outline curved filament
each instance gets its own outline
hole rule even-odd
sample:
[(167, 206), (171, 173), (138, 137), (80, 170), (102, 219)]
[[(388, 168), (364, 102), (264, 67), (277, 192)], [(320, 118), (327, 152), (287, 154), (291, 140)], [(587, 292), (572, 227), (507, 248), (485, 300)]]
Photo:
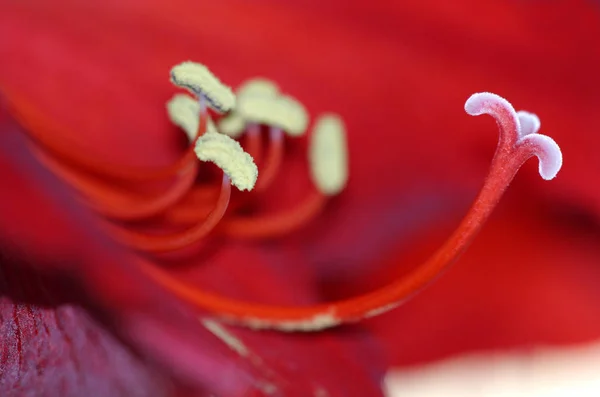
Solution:
[(254, 160), (256, 164), (261, 161), (262, 151), (261, 135), (260, 126), (256, 124), (250, 124), (245, 134), (246, 144), (246, 150)]
[(153, 217), (161, 214), (185, 196), (194, 184), (199, 168), (198, 162), (194, 162), (186, 169), (182, 170), (167, 191), (155, 196), (150, 196), (138, 194), (134, 195), (127, 191), (117, 192), (113, 188), (109, 188), (100, 183), (92, 181), (89, 177), (82, 176), (76, 170), (62, 166), (55, 160), (40, 153), (39, 158), (58, 175), (81, 193), (86, 199), (86, 204), (99, 213), (107, 217), (118, 220), (129, 221), (140, 220)]
[(108, 224), (105, 226), (121, 241), (127, 245), (139, 250), (149, 252), (166, 252), (178, 250), (192, 245), (208, 235), (220, 221), (225, 213), (230, 200), (231, 190), (231, 184), (228, 176), (224, 175), (222, 181), (220, 195), (212, 211), (205, 220), (200, 221), (197, 225), (182, 232), (163, 235), (155, 235), (133, 231)]
[(259, 177), (255, 191), (263, 191), (271, 185), (275, 178), (283, 160), (284, 150), (284, 140), (283, 131), (278, 128), (272, 127), (269, 132), (269, 152), (265, 160), (264, 165)]
[(260, 239), (276, 237), (289, 233), (307, 224), (311, 221), (321, 212), (327, 201), (327, 197), (315, 191), (299, 205), (291, 210), (278, 214), (261, 216), (241, 217), (229, 219), (223, 222), (218, 228), (219, 232), (230, 237), (246, 239)]

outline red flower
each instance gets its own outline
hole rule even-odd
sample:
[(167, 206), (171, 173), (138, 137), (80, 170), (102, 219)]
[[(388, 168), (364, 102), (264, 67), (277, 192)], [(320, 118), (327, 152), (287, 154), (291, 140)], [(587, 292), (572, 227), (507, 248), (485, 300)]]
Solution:
[[(6, 5), (0, 18), (1, 55), (0, 86), (16, 117), (29, 132), (52, 131), (52, 139), (72, 142), (87, 156), (126, 166), (157, 167), (173, 162), (181, 152), (176, 130), (169, 125), (162, 106), (172, 93), (165, 72), (185, 58), (205, 61), (225, 82), (238, 83), (248, 76), (267, 75), (304, 102), (311, 113), (331, 109), (344, 115), (349, 131), (351, 167), (349, 189), (331, 203), (321, 217), (291, 236), (266, 242), (215, 241), (198, 260), (168, 270), (177, 276), (232, 297), (256, 299), (270, 304), (307, 304), (369, 290), (408, 270), (397, 265), (421, 255), (403, 245), (412, 229), (435, 236), (441, 217), (449, 219), (462, 212), (483, 174), (493, 138), (480, 132), (491, 124), (466, 118), (460, 108), (470, 93), (483, 89), (500, 92), (516, 104), (534, 110), (567, 153), (578, 153), (553, 187), (526, 181), (533, 173), (517, 180), (510, 204), (502, 209), (514, 220), (498, 227), (504, 236), (517, 230), (546, 231), (549, 242), (564, 234), (565, 222), (556, 218), (558, 198), (587, 211), (596, 211), (599, 191), (587, 182), (594, 176), (593, 135), (573, 134), (600, 124), (591, 110), (600, 100), (589, 88), (597, 81), (598, 54), (586, 52), (599, 19), (592, 5), (555, 2), (546, 6), (461, 2), (450, 7), (434, 0), (395, 5), (382, 2), (330, 4), (307, 1), (290, 5), (220, 1), (214, 4), (118, 2), (112, 5)], [(138, 259), (101, 233), (94, 217), (79, 207), (52, 176), (35, 164), (8, 120), (3, 124), (3, 170), (16, 187), (3, 196), (2, 235), (10, 257), (2, 262), (8, 280), (18, 274), (19, 283), (7, 283), (3, 309), (13, 314), (2, 333), (9, 337), (3, 355), (5, 385), (15, 394), (45, 389), (48, 393), (130, 395), (136, 387), (141, 394), (168, 392), (172, 378), (181, 389), (204, 387), (217, 394), (234, 395), (252, 390), (265, 394), (376, 394), (383, 367), (375, 348), (384, 340), (395, 364), (430, 358), (459, 349), (539, 341), (558, 329), (533, 320), (524, 339), (515, 325), (509, 332), (487, 329), (430, 349), (432, 339), (445, 341), (443, 330), (434, 335), (416, 320), (407, 328), (419, 300), (372, 322), (373, 334), (360, 327), (304, 336), (229, 329), (245, 346), (219, 344), (211, 331), (232, 342), (210, 323), (201, 324), (197, 312), (131, 270)], [(565, 258), (578, 258), (573, 274), (558, 271), (532, 300), (530, 285), (520, 286), (511, 275), (522, 268), (547, 277), (545, 266), (520, 252), (502, 249), (508, 263), (496, 294), (484, 285), (495, 280), (474, 278), (481, 273), (449, 272), (445, 287), (453, 292), (429, 305), (432, 317), (456, 296), (449, 313), (469, 316), (463, 309), (466, 298), (479, 297), (473, 313), (486, 313), (485, 297), (510, 310), (505, 319), (523, 318), (516, 305), (531, 307), (557, 288), (556, 278), (587, 279), (597, 253), (584, 242), (552, 247), (528, 233), (511, 245), (489, 231), (488, 238), (506, 249), (529, 237), (528, 251), (533, 259), (543, 251), (560, 266)], [(296, 145), (270, 191), (253, 207), (256, 212), (272, 212), (294, 203), (308, 188), (301, 144)], [(558, 342), (597, 336), (597, 322), (575, 323), (595, 312), (584, 304), (597, 296), (592, 288), (566, 306)], [(451, 316), (446, 322), (460, 332), (497, 324), (483, 316), (466, 322)], [(489, 252), (477, 245), (464, 262), (475, 262), (485, 273)], [(547, 35), (566, 14), (574, 16), (550, 42)], [(38, 359), (58, 350), (69, 359), (59, 364)], [(94, 314), (95, 323), (64, 302), (76, 302)], [(545, 206), (532, 212), (523, 210), (523, 196)], [(63, 328), (58, 342), (39, 334), (45, 325), (49, 336)], [(133, 356), (110, 335), (115, 335), (141, 357)], [(66, 375), (64, 383), (55, 383), (54, 370)], [(49, 289), (50, 298), (37, 296), (38, 289)], [(572, 56), (579, 57), (577, 73), (573, 73)], [(102, 391), (93, 381), (107, 378)], [(116, 364), (114, 351), (127, 357)], [(582, 233), (580, 225), (573, 225), (572, 233)], [(73, 319), (70, 325), (61, 323), (63, 316)], [(422, 239), (429, 249), (435, 239)], [(109, 353), (97, 348), (96, 337)], [(424, 294), (435, 298), (435, 287)], [(409, 355), (405, 345), (416, 346)]]

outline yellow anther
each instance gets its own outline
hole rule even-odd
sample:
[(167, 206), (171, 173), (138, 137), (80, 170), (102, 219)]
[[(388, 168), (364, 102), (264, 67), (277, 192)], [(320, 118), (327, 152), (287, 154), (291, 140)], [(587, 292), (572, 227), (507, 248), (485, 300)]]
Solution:
[(235, 96), (230, 88), (221, 83), (218, 78), (211, 73), (204, 65), (190, 61), (186, 61), (171, 68), (171, 82), (177, 86), (187, 89), (191, 92), (199, 97), (205, 98), (209, 106), (215, 110), (222, 113), (229, 111), (235, 106)]
[(308, 122), (309, 120), (307, 111), (301, 103), (294, 98), (287, 96), (282, 96), (280, 100), (287, 115), (289, 125), (285, 131), (292, 136), (300, 136), (304, 134), (308, 126)]
[(309, 151), (309, 160), (312, 179), (317, 189), (322, 193), (329, 196), (336, 195), (345, 187), (348, 177), (348, 158), (345, 128), (342, 120), (338, 115), (332, 114), (325, 114), (318, 118), (315, 124), (314, 130), (311, 139)]
[(268, 79), (259, 77), (245, 81), (236, 91), (238, 97), (252, 96), (256, 96), (275, 97), (279, 94), (279, 88), (276, 83)]
[(308, 116), (303, 106), (297, 101), (290, 97), (285, 96), (279, 97), (251, 96), (244, 97), (239, 103), (236, 109), (239, 115), (248, 122), (259, 124), (264, 124), (281, 129), (293, 136), (298, 136), (305, 132), (308, 121)]
[(242, 135), (245, 130), (246, 126), (246, 121), (237, 113), (234, 111), (222, 118), (218, 123), (218, 128), (220, 132), (233, 138), (238, 138)]
[(199, 138), (196, 144), (195, 151), (198, 158), (202, 161), (209, 161), (215, 163), (230, 179), (232, 184), (240, 190), (252, 190), (256, 182), (258, 175), (258, 170), (251, 156), (243, 150), (238, 142), (225, 135), (214, 132), (208, 132)]
[[(184, 131), (190, 141), (194, 140), (198, 132), (200, 112), (200, 104), (196, 99), (184, 94), (175, 94), (167, 103), (167, 109), (170, 120)], [(203, 117), (208, 117), (206, 127), (208, 132), (217, 132), (216, 128), (212, 120), (206, 115)]]
[(172, 123), (181, 128), (186, 134), (190, 140), (193, 140), (196, 136), (199, 125), (199, 119), (200, 105), (196, 99), (184, 94), (176, 94), (166, 104), (168, 115)]

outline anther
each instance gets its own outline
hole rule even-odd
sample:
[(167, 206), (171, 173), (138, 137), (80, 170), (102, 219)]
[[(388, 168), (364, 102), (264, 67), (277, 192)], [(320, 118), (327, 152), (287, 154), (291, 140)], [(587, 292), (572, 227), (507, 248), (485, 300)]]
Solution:
[(206, 66), (195, 62), (187, 61), (175, 66), (171, 70), (171, 80), (174, 85), (184, 88), (188, 90), (197, 96), (205, 98), (211, 108), (221, 113), (229, 112), (235, 105), (236, 99), (231, 89), (220, 82), (218, 78), (211, 73)]
[(195, 151), (198, 158), (203, 161), (213, 162), (227, 174), (231, 180), (231, 183), (240, 190), (252, 190), (256, 182), (258, 175), (258, 170), (251, 156), (243, 150), (238, 142), (223, 134), (207, 132), (199, 138), (196, 144)]
[(185, 94), (176, 94), (168, 101), (166, 106), (169, 118), (171, 122), (182, 129), (188, 137), (190, 141), (193, 141), (197, 136), (199, 124), (200, 106), (199, 101)]
[(290, 97), (283, 96), (277, 97), (252, 96), (240, 101), (236, 110), (242, 118), (251, 123), (259, 124), (263, 124), (279, 128), (284, 131), (293, 136), (300, 136), (305, 132), (308, 122), (308, 116), (306, 111), (302, 105), (297, 101)]
[(256, 77), (258, 78), (253, 78), (246, 81), (240, 85), (236, 92), (238, 97), (256, 96), (269, 97), (275, 97), (279, 95), (279, 88), (276, 83), (271, 80), (260, 77)]
[(229, 114), (218, 121), (218, 131), (232, 138), (236, 139), (242, 136), (246, 128), (246, 121), (239, 115), (234, 111)]
[(329, 196), (336, 195), (345, 187), (348, 177), (348, 158), (345, 128), (342, 120), (338, 115), (332, 114), (325, 114), (317, 119), (311, 138), (309, 153), (309, 161), (311, 174), (313, 182), (318, 190), (323, 194)]
[[(250, 79), (241, 84), (236, 91), (237, 99), (237, 104), (246, 100), (252, 100), (253, 97), (257, 97), (276, 98), (279, 94), (279, 88), (275, 82), (265, 78), (258, 77), (256, 78)], [(241, 137), (246, 129), (248, 120), (244, 119), (235, 109), (219, 121), (219, 131), (233, 138), (237, 138)]]

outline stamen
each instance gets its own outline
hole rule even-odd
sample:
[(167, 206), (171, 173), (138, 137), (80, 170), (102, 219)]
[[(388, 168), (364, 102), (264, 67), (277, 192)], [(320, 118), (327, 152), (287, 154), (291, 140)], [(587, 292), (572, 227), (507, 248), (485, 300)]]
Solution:
[(197, 135), (199, 122), (200, 105), (198, 101), (185, 94), (176, 94), (168, 101), (166, 106), (169, 118), (171, 122), (182, 129), (187, 135), (189, 140), (193, 141)]
[[(199, 101), (185, 94), (175, 94), (167, 103), (167, 111), (171, 121), (185, 132), (190, 142), (195, 141), (199, 134), (199, 128), (201, 109), (202, 105)], [(206, 114), (207, 119), (206, 132), (217, 132), (214, 124), (208, 115)]]
[(298, 137), (304, 134), (308, 126), (309, 119), (307, 111), (301, 103), (295, 99), (289, 96), (284, 96), (279, 99), (283, 110), (287, 113), (288, 123), (287, 129), (283, 128), (290, 136)]
[(213, 162), (227, 174), (231, 180), (231, 183), (240, 190), (252, 190), (256, 182), (258, 175), (258, 170), (251, 156), (243, 150), (238, 142), (225, 135), (214, 133), (206, 133), (198, 139), (195, 150), (196, 154), (200, 160)]
[(201, 64), (189, 61), (187, 61), (175, 66), (171, 70), (171, 80), (174, 85), (187, 89), (198, 97), (204, 97), (208, 103), (210, 107), (220, 113), (224, 113), (232, 109), (235, 105), (235, 96), (230, 88), (222, 84), (219, 79), (210, 72), (207, 67)]
[(277, 175), (282, 163), (284, 154), (284, 138), (282, 130), (276, 127), (271, 127), (269, 131), (269, 152), (265, 162), (264, 168), (261, 172), (260, 177), (257, 184), (256, 191), (263, 191), (271, 185)]
[(279, 93), (279, 88), (276, 83), (269, 79), (259, 77), (253, 78), (246, 81), (238, 88), (237, 93), (238, 98), (250, 96), (277, 97)]
[(254, 159), (255, 163), (259, 163), (261, 161), (262, 153), (261, 128), (258, 124), (250, 123), (247, 128), (245, 136), (246, 140), (246, 146), (248, 154)]
[(309, 152), (309, 160), (312, 178), (315, 185), (322, 194), (329, 196), (336, 195), (345, 187), (348, 177), (348, 160), (345, 127), (342, 120), (338, 115), (332, 114), (327, 114), (320, 117), (316, 122), (311, 140)]
[[(334, 114), (326, 114), (317, 119), (311, 139), (309, 154), (309, 162), (311, 166), (311, 172), (317, 191), (310, 195), (300, 204), (291, 210), (276, 214), (247, 217), (238, 217), (224, 221), (219, 230), (230, 237), (249, 239), (260, 239), (276, 237), (293, 231), (305, 225), (320, 213), (329, 197), (338, 194), (345, 186), (348, 178), (347, 149), (344, 126), (340, 117)], [(265, 189), (272, 182), (280, 165), (283, 154), (283, 137), (281, 131), (271, 128), (271, 146), (270, 155), (265, 169), (261, 174), (256, 190), (260, 191)]]
[(230, 114), (223, 118), (219, 120), (218, 125), (218, 131), (234, 139), (236, 139), (242, 136), (246, 128), (246, 121), (239, 115), (235, 112), (230, 112)]
[(66, 167), (55, 160), (39, 152), (38, 156), (46, 166), (79, 191), (86, 199), (86, 204), (99, 213), (107, 217), (119, 220), (127, 221), (140, 220), (153, 217), (161, 214), (187, 194), (193, 185), (198, 173), (198, 164), (194, 163), (187, 169), (183, 171), (166, 191), (156, 196), (145, 196), (128, 194), (124, 192), (116, 193), (113, 188), (109, 188), (80, 174), (74, 169)]
[[(234, 218), (224, 221), (220, 231), (230, 237), (249, 239), (262, 239), (274, 237), (289, 233), (305, 225), (320, 213), (327, 201), (327, 197), (337, 194), (345, 187), (348, 178), (347, 153), (345, 130), (341, 118), (333, 114), (326, 114), (317, 120), (312, 136), (309, 157), (313, 179), (317, 191), (307, 197), (303, 202), (292, 209), (278, 214)], [(282, 160), (283, 152), (283, 136), (280, 129), (272, 128), (270, 132), (271, 138), (270, 154), (257, 185), (256, 191), (264, 190), (270, 185), (276, 174)]]
[(472, 115), (489, 114), (495, 118), (500, 128), (499, 146), (492, 161), (490, 170), (482, 189), (466, 216), (446, 242), (426, 261), (406, 276), (372, 292), (350, 299), (304, 307), (264, 305), (239, 301), (203, 291), (173, 277), (167, 272), (151, 264), (139, 262), (141, 269), (156, 281), (186, 301), (220, 316), (225, 320), (255, 328), (270, 328), (285, 331), (314, 331), (344, 323), (351, 322), (382, 313), (400, 304), (437, 278), (441, 272), (450, 266), (466, 248), (488, 218), (507, 187), (524, 161), (534, 155), (539, 158), (541, 176), (546, 179), (554, 178), (562, 163), (562, 156), (559, 148), (551, 138), (533, 132), (521, 137), (522, 128), (517, 114), (508, 102), (495, 94), (481, 93), (472, 95), (465, 105), (465, 110)]
[(251, 122), (257, 124), (265, 124), (271, 126), (278, 127), (292, 136), (300, 136), (305, 132), (308, 122), (308, 116), (303, 106), (297, 101), (290, 97), (278, 97), (252, 96), (240, 101), (236, 110), (247, 122)]
[(318, 192), (314, 192), (303, 200), (301, 204), (293, 208), (293, 210), (275, 214), (249, 217), (240, 217), (224, 220), (218, 229), (220, 233), (232, 238), (247, 239), (265, 239), (279, 237), (294, 231), (305, 225), (315, 218), (322, 210), (327, 202), (327, 198)]
[(107, 224), (106, 227), (122, 242), (133, 248), (143, 251), (156, 253), (173, 251), (188, 247), (198, 242), (209, 234), (221, 220), (228, 206), (231, 192), (231, 184), (228, 176), (224, 174), (222, 179), (220, 195), (213, 210), (205, 220), (200, 222), (195, 226), (182, 232), (165, 235), (152, 235), (145, 233), (137, 232), (116, 226)]
[[(278, 96), (279, 92), (278, 86), (272, 81), (268, 79), (259, 77), (247, 80), (238, 88), (236, 93), (238, 98), (237, 102), (238, 104), (246, 100), (252, 100), (252, 97), (261, 97), (274, 98)], [(219, 130), (220, 132), (233, 138), (239, 138), (245, 131), (248, 119), (246, 120), (234, 109), (230, 114), (219, 121)], [(252, 156), (256, 159), (250, 150)]]

